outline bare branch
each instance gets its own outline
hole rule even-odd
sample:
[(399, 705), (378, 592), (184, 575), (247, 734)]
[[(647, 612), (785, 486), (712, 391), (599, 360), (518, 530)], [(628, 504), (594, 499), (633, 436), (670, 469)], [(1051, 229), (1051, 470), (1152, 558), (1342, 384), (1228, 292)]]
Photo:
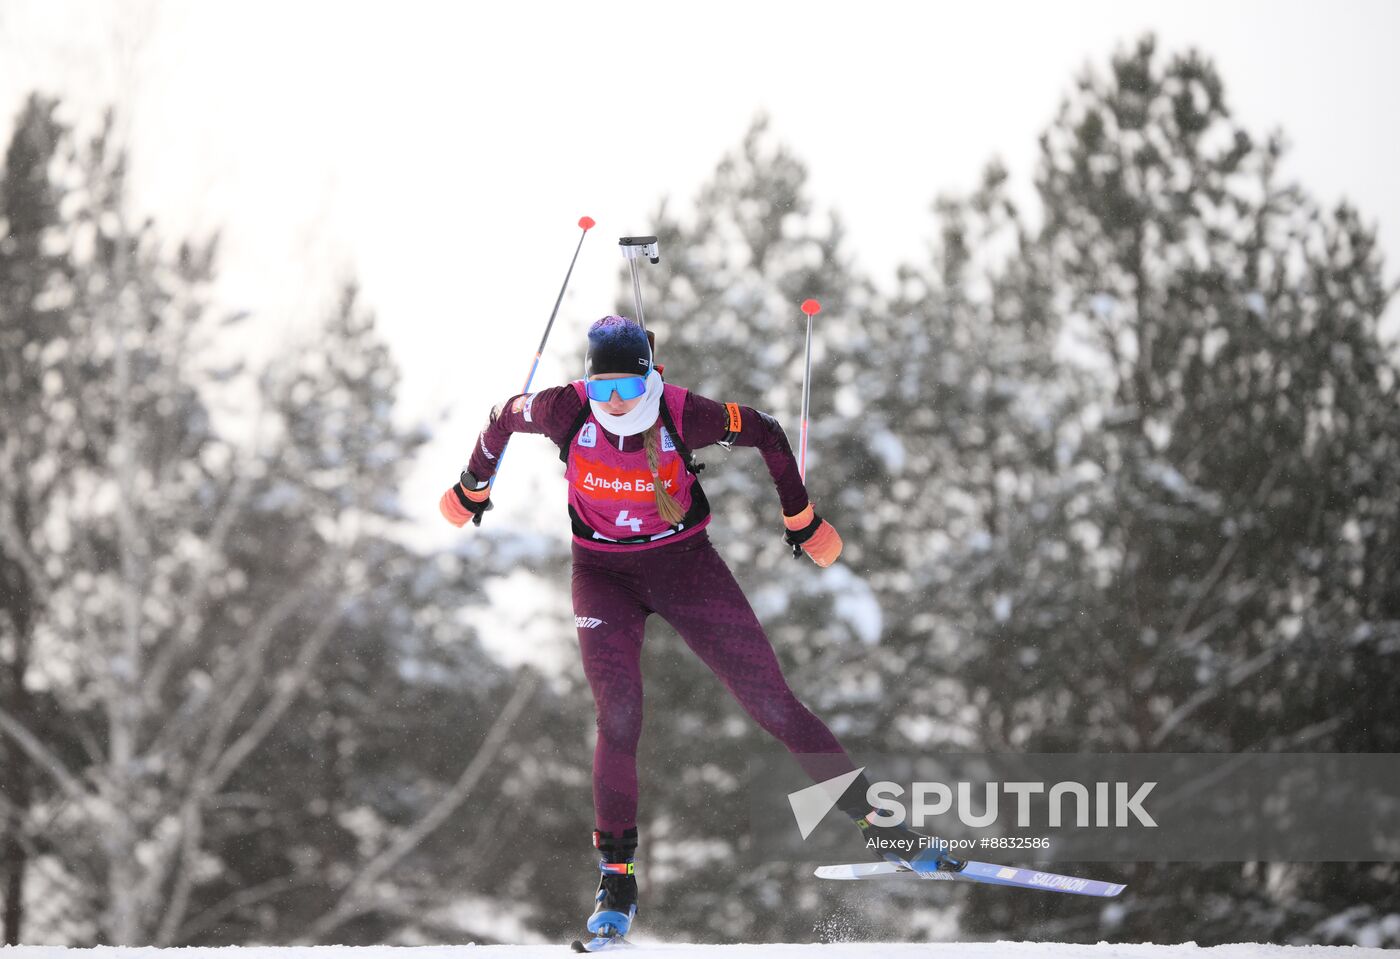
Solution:
[(88, 795), (79, 778), (72, 773), (58, 756), (50, 750), (28, 729), (14, 716), (0, 705), (0, 730), (10, 735), (34, 762), (47, 771), (67, 795), (75, 799), (82, 799)]
[(341, 620), (343, 613), (339, 612), (322, 620), (304, 643), (294, 668), (279, 678), (277, 692), (267, 706), (260, 710), (257, 720), (225, 753), (209, 776), (211, 790), (219, 789), (276, 725), (291, 704), (304, 688), (310, 672)]
[[(1169, 639), (1164, 648), (1174, 649), (1206, 599), (1213, 591), (1228, 568), (1238, 549), (1243, 537), (1243, 524), (1237, 524), (1228, 541), (1217, 556), (1211, 569), (1199, 584), (1191, 601), (1181, 612), (1172, 628)], [(1253, 507), (1262, 506), (1271, 492), (1280, 473), (1284, 460), (1277, 459), (1261, 482), (1252, 499)]]
[(166, 868), (154, 867), (148, 871), (147, 883), (152, 893), (159, 889), (172, 869), (176, 872), (175, 886), (166, 908), (155, 937), (155, 944), (159, 947), (168, 946), (188, 910), (190, 895), (194, 885), (190, 868), (203, 839), (203, 810), (200, 798), (196, 796), (187, 800), (181, 814), (180, 843), (178, 853), (165, 861)]
[[(49, 578), (44, 571), (42, 563), (34, 553), (23, 532), (18, 526), (9, 497), (0, 497), (0, 542), (29, 580), (31, 587), (36, 593), (37, 605), (46, 601), (51, 590)], [(13, 438), (7, 438), (0, 456), (0, 475), (15, 477), (14, 461), (15, 455)]]
[[(239, 470), (221, 507), (204, 540), (205, 551), (192, 576), (196, 592), (185, 605), (186, 614), (182, 619), (178, 634), (163, 646), (155, 658), (144, 682), (143, 694), (148, 702), (155, 703), (180, 651), (188, 647), (206, 623), (205, 609), (214, 557), (223, 555), (228, 536), (253, 490), (253, 476), (248, 469)], [(254, 424), (252, 448), (258, 451), (266, 410), (266, 404), (260, 402)]]
[(1166, 717), (1149, 739), (1151, 746), (1157, 746), (1182, 722), (1207, 703), (1243, 682), (1267, 666), (1282, 653), (1285, 643), (1279, 643), (1231, 669), (1222, 684), (1201, 688)]
[(309, 875), (282, 877), (242, 889), (196, 915), (179, 929), (171, 942), (187, 942), (211, 928), (227, 916), (242, 908), (253, 905), (300, 887), (321, 885), (324, 880), (318, 873)]
[(266, 608), (250, 629), (237, 657), (222, 666), (210, 682), (215, 690), (230, 690), (243, 695), (236, 704), (232, 694), (220, 701), (217, 707), (198, 712), (192, 699), (173, 711), (167, 724), (155, 738), (148, 752), (157, 755), (177, 749), (185, 742), (204, 736), (207, 742), (196, 767), (198, 776), (206, 775), (224, 748), (227, 733), (247, 697), (247, 675), (259, 676), (267, 646), (278, 629), (293, 613), (310, 585), (331, 568), (337, 555), (328, 551), (316, 566), (286, 590), (278, 600)]
[[(225, 752), (209, 775), (194, 784), (181, 812), (184, 824), (180, 853), (176, 863), (176, 883), (156, 938), (158, 945), (170, 945), (184, 920), (194, 884), (190, 869), (202, 837), (202, 813), (208, 798), (219, 789), (276, 726), (292, 703), (304, 688), (312, 669), (341, 620), (342, 612), (337, 612), (324, 618), (303, 644), (294, 668), (278, 679), (276, 692), (271, 701), (259, 712), (257, 720)], [(166, 870), (152, 870), (162, 885)]]
[(314, 569), (302, 581), (298, 588), (288, 590), (267, 611), (252, 631), (250, 640), (243, 647), (240, 655), (224, 680), (215, 682), (215, 688), (221, 690), (232, 687), (226, 696), (221, 697), (201, 755), (195, 767), (194, 779), (204, 778), (214, 766), (223, 752), (232, 726), (264, 675), (264, 655), (276, 631), (289, 620), (305, 598), (301, 587), (321, 578), (333, 565), (338, 554), (328, 551)]
[(492, 726), (480, 747), (457, 781), (420, 821), (400, 835), (396, 841), (369, 862), (347, 886), (340, 899), (330, 911), (310, 925), (299, 944), (314, 943), (365, 909), (364, 894), (382, 876), (417, 846), (452, 814), (470, 795), (486, 770), (496, 759), (516, 719), (533, 695), (539, 679), (531, 672), (518, 685)]

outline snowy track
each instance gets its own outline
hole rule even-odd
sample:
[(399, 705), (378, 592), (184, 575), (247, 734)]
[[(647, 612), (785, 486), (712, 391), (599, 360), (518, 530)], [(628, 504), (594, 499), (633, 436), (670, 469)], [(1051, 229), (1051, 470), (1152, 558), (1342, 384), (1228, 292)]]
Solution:
[[(1095, 945), (1001, 942), (964, 944), (948, 943), (902, 944), (881, 943), (708, 945), (704, 944), (638, 944), (635, 948), (615, 950), (619, 956), (638, 959), (654, 956), (670, 959), (792, 959), (809, 956), (819, 959), (913, 959), (920, 956), (941, 959), (1154, 959), (1396, 959), (1400, 952), (1356, 947), (1302, 946), (1298, 947), (1252, 944), (1236, 944), (1206, 948), (1191, 943), (1172, 945), (1135, 944), (1129, 945), (1099, 944)], [(25, 946), (0, 948), (0, 959), (563, 959), (571, 954), (563, 943), (546, 945), (422, 947), (413, 948), (355, 947), (275, 948), (271, 947), (154, 949), (136, 948), (67, 949), (56, 947)]]

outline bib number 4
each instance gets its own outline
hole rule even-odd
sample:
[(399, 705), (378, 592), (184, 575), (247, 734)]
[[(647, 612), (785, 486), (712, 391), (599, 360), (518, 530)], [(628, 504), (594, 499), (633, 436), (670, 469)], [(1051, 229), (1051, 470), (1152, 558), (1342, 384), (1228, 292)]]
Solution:
[(628, 516), (629, 510), (622, 509), (615, 520), (615, 526), (630, 528), (634, 534), (639, 534), (641, 529), (642, 519)]

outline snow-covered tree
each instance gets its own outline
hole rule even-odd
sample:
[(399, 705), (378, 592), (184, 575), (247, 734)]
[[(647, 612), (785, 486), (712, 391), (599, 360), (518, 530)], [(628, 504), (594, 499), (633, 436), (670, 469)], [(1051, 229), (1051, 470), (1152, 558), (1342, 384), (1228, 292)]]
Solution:
[[(1148, 37), (1113, 58), (1108, 74), (1088, 70), (1044, 136), (1038, 177), (1044, 228), (1023, 246), (1025, 259), (1043, 264), (1064, 388), (1076, 405), (1059, 429), (1057, 462), (1044, 464), (1031, 488), (1058, 477), (1070, 497), (1037, 495), (1014, 529), (988, 528), (991, 561), (970, 558), (960, 569), (965, 588), (990, 601), (956, 665), (976, 703), (988, 747), (1054, 751), (1189, 752), (1392, 751), (1400, 734), (1389, 699), (1400, 685), (1400, 663), (1394, 656), (1400, 596), (1400, 511), (1389, 491), (1400, 481), (1400, 409), (1396, 403), (1397, 367), (1377, 328), (1390, 295), (1372, 228), (1347, 204), (1327, 212), (1279, 175), (1280, 137), (1257, 141), (1232, 119), (1215, 66), (1196, 52), (1161, 57)], [(1328, 869), (1328, 883), (1309, 883), (1318, 866), (1192, 868), (1192, 882), (1143, 866), (1132, 874), (1139, 905), (1123, 914), (1054, 903), (1056, 930), (1140, 938), (1189, 922), (1197, 940), (1311, 938), (1323, 918), (1396, 885), (1393, 867)], [(1024, 911), (984, 896), (988, 929), (1025, 919)], [(1026, 563), (1051, 548), (1075, 562)]]
[[(108, 123), (83, 142), (57, 119), (55, 103), (35, 98), (17, 121), (0, 184), (0, 385), (4, 398), (0, 432), (0, 799), (7, 934), (17, 939), (29, 903), (29, 928), (48, 940), (122, 944), (382, 938), (408, 926), (480, 934), (456, 920), (431, 918), (463, 890), (498, 895), (499, 880), (463, 868), (462, 859), (493, 840), (466, 804), (582, 788), (555, 768), (504, 774), (499, 765), (512, 748), (574, 754), (578, 734), (551, 728), (574, 705), (486, 657), (459, 615), (502, 565), (490, 544), (438, 557), (422, 557), (396, 541), (398, 483), (426, 434), (394, 422), (397, 371), (367, 310), (350, 286), (313, 333), (255, 377), (215, 358), (237, 327), (210, 299), (215, 243), (172, 245), (127, 213), (123, 155)], [(549, 890), (550, 827), (527, 837), (516, 881)], [(216, 430), (215, 405), (233, 405), (248, 436)]]

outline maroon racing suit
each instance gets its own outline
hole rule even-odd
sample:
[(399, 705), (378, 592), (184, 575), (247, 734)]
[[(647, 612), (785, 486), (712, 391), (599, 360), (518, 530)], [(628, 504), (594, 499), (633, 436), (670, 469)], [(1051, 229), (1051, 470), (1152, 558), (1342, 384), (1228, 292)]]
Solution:
[[(634, 455), (637, 471), (647, 464), (641, 436), (620, 437), (604, 430), (590, 412), (583, 390), (572, 384), (514, 397), (495, 409), (474, 450), (468, 467), (478, 480), (491, 477), (511, 432), (541, 433), (562, 448), (571, 480), (570, 511), (574, 529), (572, 595), (583, 667), (594, 697), (597, 729), (593, 774), (596, 828), (616, 835), (636, 824), (638, 797), (636, 755), (642, 724), (641, 652), (646, 618), (654, 612), (667, 621), (755, 721), (791, 751), (813, 781), (822, 781), (856, 768), (827, 726), (796, 698), (784, 677), (772, 647), (745, 596), (704, 530), (709, 508), (692, 510), (672, 535), (651, 535), (638, 542), (620, 542), (615, 529), (592, 531), (573, 507), (579, 496), (601, 495), (594, 477), (581, 466), (607, 442), (612, 464), (625, 463)], [(663, 401), (683, 444), (681, 452), (667, 435), (660, 475), (672, 477), (683, 451), (723, 443), (758, 448), (774, 481), (784, 514), (795, 515), (807, 507), (808, 497), (786, 436), (776, 420), (748, 407), (720, 403), (668, 385)], [(586, 513), (592, 518), (609, 515), (616, 504), (604, 503)]]

